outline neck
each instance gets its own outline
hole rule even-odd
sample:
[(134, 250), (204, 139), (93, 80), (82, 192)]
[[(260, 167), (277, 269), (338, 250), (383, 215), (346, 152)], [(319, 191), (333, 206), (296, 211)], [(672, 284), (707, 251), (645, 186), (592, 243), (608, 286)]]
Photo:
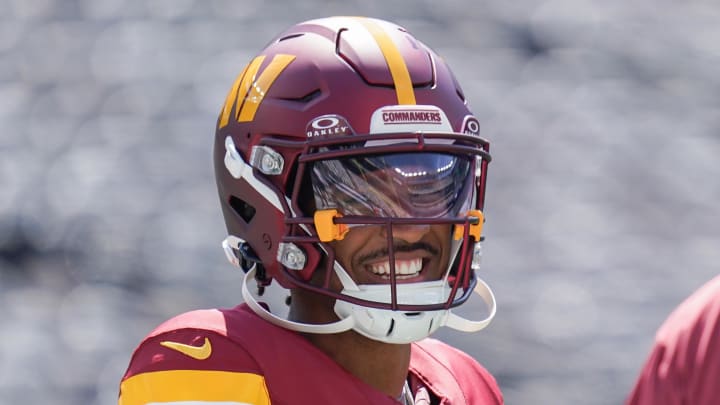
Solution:
[[(410, 359), (410, 344), (392, 344), (376, 341), (365, 337), (351, 330), (336, 334), (304, 334), (306, 339), (326, 354), (347, 371), (369, 385), (391, 397), (396, 398), (401, 394), (407, 377)], [(301, 322), (320, 324), (336, 321), (337, 317), (332, 310), (333, 301), (318, 297), (314, 294), (306, 294), (293, 290), (289, 319)]]
[(410, 344), (388, 344), (369, 339), (353, 331), (349, 331), (333, 335), (310, 334), (304, 335), (308, 340), (346, 370), (366, 383), (389, 396), (396, 398), (401, 394), (407, 377), (410, 359)]

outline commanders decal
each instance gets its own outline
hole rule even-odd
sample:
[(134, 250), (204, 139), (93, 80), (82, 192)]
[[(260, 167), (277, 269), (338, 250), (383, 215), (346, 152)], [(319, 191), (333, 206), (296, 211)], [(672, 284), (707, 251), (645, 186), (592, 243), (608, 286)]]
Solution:
[(415, 109), (408, 109), (406, 110), (386, 110), (382, 111), (382, 119), (384, 125), (403, 124), (442, 124), (443, 120), (439, 109), (434, 111)]

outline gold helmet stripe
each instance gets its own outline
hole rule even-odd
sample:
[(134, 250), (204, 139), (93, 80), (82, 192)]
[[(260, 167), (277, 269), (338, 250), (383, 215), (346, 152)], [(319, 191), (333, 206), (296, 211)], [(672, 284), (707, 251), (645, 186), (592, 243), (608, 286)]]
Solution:
[(237, 99), (237, 97), (241, 82), (245, 76), (247, 72), (250, 65), (248, 64), (237, 77), (234, 82), (229, 92), (226, 97), (224, 105), (219, 119), (218, 128), (223, 128), (228, 124), (231, 111), (233, 105)]
[(393, 42), (390, 36), (380, 25), (368, 18), (359, 17), (357, 18), (373, 37), (377, 43), (385, 59), (393, 79), (399, 105), (415, 105), (416, 103), (414, 91), (408, 68), (398, 48)]
[(255, 78), (260, 67), (266, 56), (262, 55), (253, 59), (250, 64), (245, 75), (244, 75), (236, 97), (235, 114), (235, 118), (238, 120), (245, 101), (252, 82)]
[(284, 69), (295, 59), (294, 55), (277, 54), (256, 80), (256, 77), (261, 65), (265, 59), (265, 55), (255, 57), (243, 70), (236, 79), (230, 91), (227, 96), (219, 119), (218, 128), (223, 128), (228, 124), (233, 104), (235, 107), (235, 118), (240, 122), (248, 122), (253, 120), (259, 106), (268, 90), (273, 83)]
[(233, 104), (235, 105), (235, 118), (237, 119), (240, 114), (241, 108), (248, 92), (251, 83), (266, 56), (262, 55), (255, 58), (247, 65), (236, 79), (226, 99), (218, 127), (222, 128), (228, 124), (231, 111)]
[[(269, 89), (282, 71), (295, 59), (295, 55), (277, 54), (273, 58), (269, 65), (263, 71), (258, 79), (253, 82), (248, 91), (238, 117), (238, 122), (249, 122), (253, 120), (259, 106)], [(246, 88), (246, 79), (243, 79), (243, 85), (241, 85), (241, 90)]]

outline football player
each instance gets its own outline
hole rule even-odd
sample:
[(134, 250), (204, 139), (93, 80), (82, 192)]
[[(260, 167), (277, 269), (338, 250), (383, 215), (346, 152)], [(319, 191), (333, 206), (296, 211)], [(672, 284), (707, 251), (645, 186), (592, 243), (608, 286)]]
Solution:
[(658, 330), (654, 345), (626, 402), (627, 405), (714, 405), (720, 403), (720, 324), (720, 276), (717, 276), (695, 292), (677, 307)]
[[(120, 387), (120, 405), (172, 404), (502, 404), (502, 395), (492, 375), (469, 355), (427, 336), (443, 326), (471, 333), (485, 327), (496, 313), (492, 290), (479, 278), (486, 172), (490, 159), (488, 142), (479, 136), (479, 122), (472, 114), (459, 85), (446, 63), (405, 29), (387, 21), (360, 17), (334, 17), (303, 22), (281, 33), (245, 67), (234, 82), (218, 117), (214, 147), (215, 176), (228, 234), (222, 245), (229, 260), (244, 270), (243, 304), (231, 309), (193, 311), (171, 319), (150, 333), (136, 349)], [(469, 320), (453, 311), (476, 293), (486, 306), (485, 319)], [(288, 292), (288, 301), (273, 305), (262, 293), (278, 287)]]

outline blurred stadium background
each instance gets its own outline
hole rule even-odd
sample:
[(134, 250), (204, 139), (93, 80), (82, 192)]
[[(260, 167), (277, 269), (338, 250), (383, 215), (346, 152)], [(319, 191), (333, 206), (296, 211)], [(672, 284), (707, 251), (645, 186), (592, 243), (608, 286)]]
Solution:
[(500, 305), (497, 318), (487, 330), (473, 336), (443, 331), (437, 335), (476, 356), (499, 380), (508, 404), (619, 404), (627, 394), (660, 322), (686, 295), (717, 273), (720, 259), (720, 73), (720, 3), (711, 0), (678, 2), (665, 0), (591, 2), (587, 0), (379, 1), (144, 0), (0, 0), (0, 403), (114, 404), (119, 381), (136, 343), (159, 322), (179, 312), (200, 307), (230, 306), (240, 301), (240, 274), (228, 265), (218, 244), (225, 235), (214, 186), (210, 150), (217, 112), (236, 74), (273, 35), (297, 21), (328, 15), (369, 15), (397, 21), (439, 52), (454, 69), (493, 149), (488, 193), (484, 277), (494, 288)]

